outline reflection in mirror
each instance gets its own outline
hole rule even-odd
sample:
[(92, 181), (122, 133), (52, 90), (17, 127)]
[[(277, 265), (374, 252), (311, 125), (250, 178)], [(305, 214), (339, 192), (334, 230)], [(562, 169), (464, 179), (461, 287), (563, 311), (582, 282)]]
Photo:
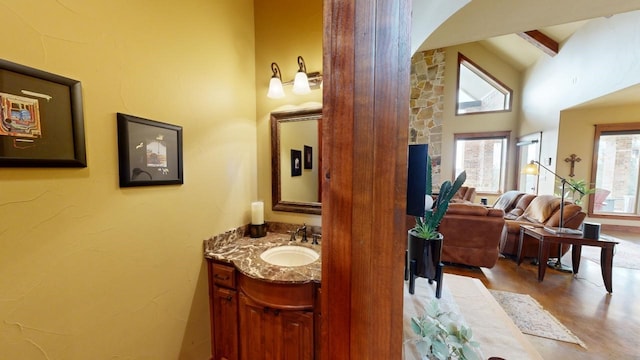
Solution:
[(283, 211), (316, 214), (321, 214), (321, 165), (322, 137), (321, 128), (322, 108), (271, 113), (272, 145), (272, 208), (276, 211)]

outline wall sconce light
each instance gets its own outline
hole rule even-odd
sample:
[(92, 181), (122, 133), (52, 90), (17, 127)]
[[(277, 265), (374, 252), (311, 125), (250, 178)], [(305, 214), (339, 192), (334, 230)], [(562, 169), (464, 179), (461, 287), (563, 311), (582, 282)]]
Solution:
[(275, 99), (284, 97), (283, 85), (293, 85), (293, 93), (301, 95), (310, 93), (312, 89), (322, 88), (322, 76), (320, 72), (306, 73), (306, 65), (302, 56), (298, 56), (297, 63), (298, 61), (298, 70), (293, 81), (282, 82), (281, 72), (278, 66), (275, 62), (271, 64), (273, 75), (271, 79), (267, 97)]
[(306, 65), (302, 56), (298, 56), (297, 60), (299, 68), (295, 76), (293, 85), (293, 89), (292, 91), (296, 94), (307, 94), (311, 92), (309, 84), (308, 77), (306, 71)]
[(275, 62), (271, 64), (271, 67), (273, 74), (271, 78), (268, 92), (267, 97), (276, 99), (278, 98), (282, 98), (285, 96), (281, 79), (281, 73), (278, 65)]

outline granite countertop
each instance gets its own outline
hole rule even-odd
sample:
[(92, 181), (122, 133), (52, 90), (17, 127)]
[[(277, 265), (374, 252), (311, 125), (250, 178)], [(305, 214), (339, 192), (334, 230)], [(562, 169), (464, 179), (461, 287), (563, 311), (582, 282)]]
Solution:
[(320, 282), (321, 278), (321, 258), (308, 265), (291, 267), (271, 265), (260, 258), (260, 254), (264, 251), (271, 248), (284, 245), (304, 246), (312, 249), (321, 254), (321, 245), (311, 245), (311, 240), (305, 243), (289, 241), (289, 235), (269, 232), (266, 236), (261, 238), (239, 237), (230, 241), (215, 241), (215, 239), (205, 240), (204, 253), (205, 258), (231, 263), (243, 274), (256, 279), (279, 283), (297, 283)]

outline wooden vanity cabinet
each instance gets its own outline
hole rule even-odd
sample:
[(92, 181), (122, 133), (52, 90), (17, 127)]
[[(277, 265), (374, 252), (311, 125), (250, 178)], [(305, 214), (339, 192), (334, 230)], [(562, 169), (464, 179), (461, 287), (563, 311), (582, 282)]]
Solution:
[(314, 360), (314, 308), (316, 287), (314, 283), (276, 283), (263, 281), (251, 278), (242, 274), (238, 274), (239, 302), (240, 334), (240, 355), (242, 360)]
[(235, 274), (235, 270), (234, 266), (218, 263), (208, 260), (210, 299), (210, 308), (212, 345), (212, 360), (238, 360), (239, 343), (238, 330), (238, 294), (236, 289)]
[(326, 339), (327, 337), (323, 330), (322, 323), (322, 306), (321, 308), (322, 290), (320, 284), (317, 284), (316, 295), (316, 301), (314, 307), (314, 330), (315, 332), (314, 337), (314, 341), (315, 359), (319, 360), (322, 359), (321, 354), (321, 343), (322, 339)]
[(215, 331), (214, 333), (215, 353), (214, 360), (234, 360), (238, 359), (238, 323), (237, 319), (238, 309), (238, 297), (236, 291), (216, 286), (214, 286), (213, 303), (213, 318)]
[(216, 262), (209, 259), (210, 308), (212, 332), (212, 360), (311, 360), (316, 358), (314, 342), (317, 337), (318, 327), (317, 320), (319, 315), (313, 312), (316, 304), (317, 287), (315, 283), (276, 283), (250, 278), (237, 271), (232, 265)]
[(241, 292), (239, 297), (240, 301), (239, 309), (241, 346), (240, 354), (242, 360), (257, 360), (280, 359), (286, 360), (313, 359), (313, 311), (285, 310), (267, 307), (253, 301)]

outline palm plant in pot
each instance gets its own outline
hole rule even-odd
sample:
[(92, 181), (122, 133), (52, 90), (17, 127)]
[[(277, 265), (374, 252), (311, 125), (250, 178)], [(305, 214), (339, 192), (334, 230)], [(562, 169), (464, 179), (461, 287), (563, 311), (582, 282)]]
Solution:
[(595, 192), (595, 188), (590, 188), (588, 183), (584, 179), (578, 180), (573, 179), (569, 179), (566, 183), (570, 185), (568, 190), (566, 192), (564, 197), (571, 197), (576, 205), (582, 205), (582, 200), (584, 196), (596, 193)]
[(442, 266), (440, 261), (443, 237), (438, 231), (438, 227), (448, 208), (450, 201), (466, 179), (466, 172), (464, 171), (459, 174), (453, 183), (447, 180), (441, 186), (434, 202), (432, 198), (432, 180), (431, 159), (427, 155), (427, 173), (425, 207), (423, 216), (416, 217), (416, 225), (408, 231), (408, 242), (407, 265), (409, 272), (409, 293), (414, 294), (415, 276), (418, 276), (429, 279), (429, 283), (437, 281), (436, 297), (440, 298), (441, 292)]

